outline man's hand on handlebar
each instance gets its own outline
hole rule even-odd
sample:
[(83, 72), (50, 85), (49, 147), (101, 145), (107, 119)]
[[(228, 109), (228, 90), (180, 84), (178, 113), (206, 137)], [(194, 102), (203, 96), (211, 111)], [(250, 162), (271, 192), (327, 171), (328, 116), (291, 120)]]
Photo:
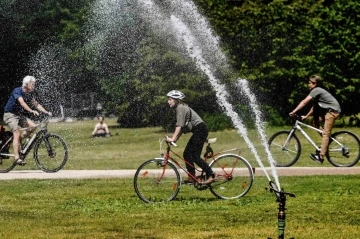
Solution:
[(289, 116), (298, 120), (302, 120), (301, 121), (307, 118), (308, 117), (303, 115), (301, 116), (296, 114), (296, 113), (291, 112), (290, 111)]
[(32, 110), (31, 113), (35, 115), (33, 116), (39, 116), (39, 112), (35, 110)]

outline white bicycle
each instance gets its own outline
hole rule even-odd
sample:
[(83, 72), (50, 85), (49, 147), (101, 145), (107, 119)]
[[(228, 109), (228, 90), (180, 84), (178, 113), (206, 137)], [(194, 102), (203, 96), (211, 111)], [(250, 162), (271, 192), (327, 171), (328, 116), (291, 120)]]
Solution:
[[(278, 167), (289, 167), (296, 163), (301, 154), (302, 148), (301, 142), (296, 134), (297, 129), (308, 141), (315, 148), (316, 152), (320, 152), (320, 147), (318, 147), (314, 141), (302, 128), (303, 127), (316, 131), (321, 134), (323, 131), (300, 121), (302, 116), (294, 115), (295, 121), (293, 128), (289, 131), (280, 131), (274, 134), (268, 141), (270, 151)], [(342, 130), (334, 133), (331, 135), (326, 156), (327, 160), (335, 167), (350, 167), (354, 165), (359, 161), (360, 155), (360, 141), (357, 135), (349, 131)]]

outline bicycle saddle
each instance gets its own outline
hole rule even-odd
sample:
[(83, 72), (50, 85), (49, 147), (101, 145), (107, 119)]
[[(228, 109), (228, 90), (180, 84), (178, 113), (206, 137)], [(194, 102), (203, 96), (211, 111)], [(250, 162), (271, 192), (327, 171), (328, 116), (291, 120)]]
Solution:
[(213, 143), (215, 143), (217, 139), (218, 138), (210, 138), (212, 139), (207, 139), (206, 142), (210, 144)]

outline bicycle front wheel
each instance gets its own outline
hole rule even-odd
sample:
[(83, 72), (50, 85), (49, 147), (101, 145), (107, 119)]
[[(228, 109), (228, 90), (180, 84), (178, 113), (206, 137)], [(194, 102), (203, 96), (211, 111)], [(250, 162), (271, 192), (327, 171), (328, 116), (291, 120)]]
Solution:
[(359, 161), (360, 155), (360, 140), (356, 135), (351, 132), (345, 131), (339, 131), (331, 135), (330, 143), (329, 144), (327, 154), (326, 156), (328, 160), (333, 166), (340, 167), (350, 167), (354, 165)]
[(34, 147), (34, 155), (35, 161), (38, 167), (45, 172), (56, 172), (63, 168), (66, 163), (68, 159), (68, 149), (67, 145), (63, 139), (59, 136), (55, 134), (47, 134), (40, 138), (36, 143)]
[(301, 152), (301, 146), (300, 141), (294, 132), (289, 138), (290, 131), (279, 131), (272, 136), (268, 141), (269, 149), (277, 167), (287, 167), (291, 166), (296, 163), (300, 156)]
[(240, 156), (232, 154), (225, 154), (218, 157), (209, 165), (216, 174), (216, 177), (214, 182), (210, 184), (210, 191), (216, 196), (221, 199), (235, 199), (244, 196), (250, 189), (252, 185), (254, 178), (253, 170), (251, 166), (246, 159)]
[(181, 183), (181, 178), (179, 173), (175, 165), (169, 162), (165, 165), (164, 159), (153, 159), (145, 162), (138, 168), (135, 174), (134, 179), (134, 188), (136, 193), (140, 199), (147, 203), (154, 203), (170, 201), (174, 199), (177, 195), (180, 189)]
[(13, 157), (4, 156), (0, 156), (0, 173), (6, 173), (10, 171), (17, 165)]

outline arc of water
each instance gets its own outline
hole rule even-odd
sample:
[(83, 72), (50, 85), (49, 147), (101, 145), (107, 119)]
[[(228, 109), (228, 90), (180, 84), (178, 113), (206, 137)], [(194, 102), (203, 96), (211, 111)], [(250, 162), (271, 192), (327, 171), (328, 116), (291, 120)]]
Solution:
[(182, 1), (176, 0), (170, 0), (170, 3), (173, 9), (177, 9), (176, 12), (176, 16), (184, 21), (186, 19), (187, 26), (190, 26), (192, 34), (195, 35), (198, 42), (201, 42), (201, 47), (204, 53), (210, 53), (206, 59), (208, 64), (209, 61), (216, 62), (217, 65), (223, 68), (229, 67), (227, 59), (224, 53), (218, 50), (220, 40), (218, 36), (213, 34), (212, 29), (206, 20), (197, 10), (197, 8), (193, 1), (183, 0)]
[(226, 90), (224, 85), (218, 83), (218, 80), (216, 79), (209, 66), (206, 62), (201, 53), (201, 49), (196, 45), (196, 39), (192, 35), (190, 31), (184, 23), (179, 19), (173, 15), (171, 17), (171, 21), (176, 33), (176, 35), (184, 44), (190, 57), (194, 59), (197, 65), (208, 77), (212, 86), (215, 90), (218, 101), (221, 106), (225, 109), (225, 113), (231, 118), (237, 130), (244, 139), (250, 149), (254, 155), (258, 163), (263, 170), (269, 181), (271, 180), (253, 144), (249, 138), (246, 128), (243, 124), (238, 115), (233, 109), (232, 105), (228, 101), (226, 95)]
[(261, 112), (259, 109), (255, 95), (250, 92), (250, 89), (248, 85), (248, 81), (244, 79), (238, 79), (237, 85), (239, 86), (240, 91), (244, 93), (247, 97), (249, 100), (250, 107), (254, 113), (255, 117), (255, 124), (263, 146), (264, 146), (271, 168), (272, 174), (279, 191), (281, 189), (280, 184), (275, 166), (275, 162), (269, 149), (265, 134), (265, 127), (263, 122), (261, 118)]

